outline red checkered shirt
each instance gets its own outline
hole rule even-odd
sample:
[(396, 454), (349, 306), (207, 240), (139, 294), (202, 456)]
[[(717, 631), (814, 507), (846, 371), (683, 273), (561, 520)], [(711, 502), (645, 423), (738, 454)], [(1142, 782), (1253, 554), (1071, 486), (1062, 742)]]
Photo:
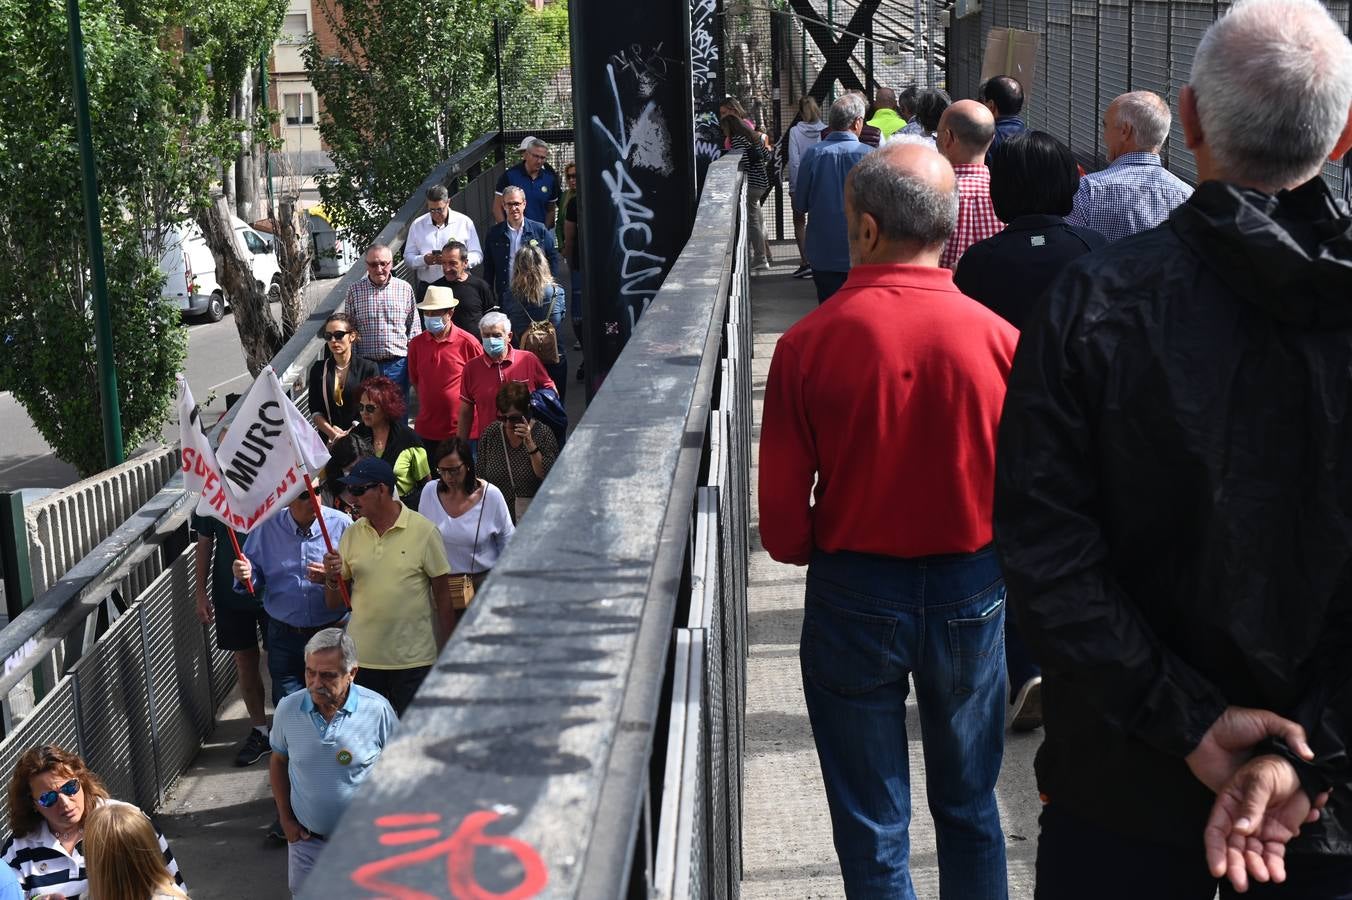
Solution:
[(421, 317), (415, 307), (414, 291), (406, 280), (392, 275), (386, 285), (380, 288), (375, 287), (368, 277), (363, 277), (349, 288), (345, 301), (345, 310), (354, 320), (360, 337), (355, 348), (359, 355), (378, 361), (385, 361), (395, 357), (406, 357), (408, 340), (422, 332)]
[(959, 197), (959, 204), (956, 228), (946, 244), (940, 259), (940, 266), (954, 270), (962, 254), (972, 245), (995, 235), (1004, 229), (1004, 225), (996, 215), (990, 196), (990, 172), (984, 163), (954, 165)]

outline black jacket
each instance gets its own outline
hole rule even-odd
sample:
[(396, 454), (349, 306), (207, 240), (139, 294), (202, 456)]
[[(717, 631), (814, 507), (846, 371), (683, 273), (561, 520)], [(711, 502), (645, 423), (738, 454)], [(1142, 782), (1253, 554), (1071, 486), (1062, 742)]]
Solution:
[(1039, 315), (1026, 327), (1013, 365), (998, 443), (995, 530), (1013, 612), (1043, 671), (1045, 740), (1036, 760), (1039, 788), (1060, 806), (1104, 827), (1198, 848), (1212, 798), (1183, 761), (1227, 704), (1267, 708), (1303, 723), (1318, 757), (1301, 775), (1336, 785), (1327, 811), (1292, 843), (1291, 851), (1352, 854), (1352, 764), (1346, 756), (1352, 733), (1352, 219), (1319, 179), (1274, 197), (1207, 182), (1163, 224), (1076, 261), (1053, 283)]
[(1062, 217), (1050, 215), (1024, 215), (1016, 218), (997, 234), (973, 245), (964, 252), (954, 273), (954, 283), (963, 293), (981, 303), (1022, 330), (1034, 307), (1056, 275), (1073, 260), (1107, 245), (1107, 239), (1096, 231), (1066, 223)]

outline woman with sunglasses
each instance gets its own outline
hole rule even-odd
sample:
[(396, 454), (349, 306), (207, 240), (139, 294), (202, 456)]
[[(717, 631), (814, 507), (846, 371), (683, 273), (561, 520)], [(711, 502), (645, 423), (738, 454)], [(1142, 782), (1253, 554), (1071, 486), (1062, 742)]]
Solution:
[(441, 536), (452, 574), (453, 603), (457, 621), (499, 557), (515, 530), (505, 498), (496, 486), (477, 477), (473, 458), (467, 441), (453, 436), (437, 446), (435, 453), (437, 479), (423, 488), (418, 510), (436, 526)]
[(328, 444), (347, 433), (358, 419), (358, 402), (361, 382), (380, 374), (379, 365), (372, 360), (356, 355), (354, 349), (359, 337), (355, 323), (346, 313), (336, 312), (329, 315), (319, 333), (328, 351), (310, 367), (308, 382), (308, 401), (314, 425)]
[(406, 423), (404, 396), (396, 382), (380, 374), (361, 383), (359, 410), (361, 425), (357, 432), (371, 441), (374, 455), (382, 459), (394, 469), (396, 477), (396, 492), (404, 504), (413, 510), (417, 509), (421, 488), (431, 475), (428, 458), (423, 442)]
[[(84, 841), (87, 816), (95, 809), (108, 804), (129, 805), (109, 798), (108, 791), (79, 755), (54, 746), (43, 746), (27, 750), (18, 758), (9, 788), (9, 824), (12, 836), (3, 848), (3, 861), (16, 870), (27, 897), (59, 896), (74, 899), (88, 894)], [(184, 884), (166, 840), (157, 833), (157, 842), (168, 872), (180, 889)]]
[(532, 419), (530, 409), (530, 390), (524, 383), (508, 382), (501, 387), (496, 398), (497, 420), (489, 424), (481, 434), (478, 446), (478, 461), (485, 478), (499, 489), (504, 496), (514, 524), (519, 524), (523, 515), (558, 456), (558, 446), (555, 436), (548, 426)]

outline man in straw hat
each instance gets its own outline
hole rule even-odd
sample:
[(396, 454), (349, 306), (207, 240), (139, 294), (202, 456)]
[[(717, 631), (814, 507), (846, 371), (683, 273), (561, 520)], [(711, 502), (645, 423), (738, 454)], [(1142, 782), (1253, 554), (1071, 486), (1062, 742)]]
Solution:
[(413, 430), (423, 441), (430, 455), (434, 453), (437, 443), (457, 434), (462, 375), (465, 364), (484, 353), (476, 337), (453, 324), (453, 313), (459, 302), (449, 285), (430, 285), (417, 309), (423, 317), (424, 331), (410, 341), (408, 347), (408, 370), (410, 382), (418, 395), (418, 409)]

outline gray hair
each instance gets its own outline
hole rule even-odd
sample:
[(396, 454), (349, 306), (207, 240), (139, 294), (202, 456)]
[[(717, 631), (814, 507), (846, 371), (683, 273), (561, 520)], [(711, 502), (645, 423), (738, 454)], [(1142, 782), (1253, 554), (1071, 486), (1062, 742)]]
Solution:
[(314, 653), (337, 649), (341, 650), (344, 672), (350, 672), (357, 667), (358, 661), (355, 643), (345, 630), (336, 627), (321, 630), (309, 639), (304, 648), (304, 653), (307, 658)]
[(1143, 151), (1158, 152), (1168, 138), (1171, 124), (1171, 113), (1168, 105), (1157, 93), (1141, 90), (1120, 95), (1115, 101), (1119, 123), (1129, 124), (1132, 128), (1136, 145)]
[(532, 138), (527, 145), (527, 149), (534, 149), (541, 148), (547, 150), (549, 149), (549, 145), (543, 140), (538, 138)]
[(1241, 0), (1206, 31), (1195, 54), (1189, 83), (1195, 93), (1200, 126), (1210, 152), (1225, 178), (1271, 189), (1293, 186), (1316, 176), (1346, 125), (1352, 100), (1352, 46), (1326, 7), (1315, 0)]
[(440, 202), (448, 199), (449, 195), (448, 188), (440, 183), (429, 188), (426, 192), (426, 200), (433, 202)]
[(393, 253), (391, 249), (386, 243), (377, 242), (368, 246), (363, 255), (363, 258), (368, 257), (373, 251), (383, 250), (391, 253), (391, 258), (393, 258)]
[(868, 153), (851, 171), (851, 201), (855, 216), (870, 214), (877, 222), (882, 237), (890, 241), (929, 247), (943, 244), (955, 230), (958, 214), (958, 194), (956, 188), (948, 192), (936, 190), (934, 186), (895, 167), (889, 161), (890, 153), (884, 150)]
[(506, 327), (508, 333), (511, 333), (511, 323), (509, 318), (506, 314), (499, 311), (491, 311), (484, 314), (479, 321), (480, 332), (482, 333), (483, 329), (502, 325)]
[(830, 107), (828, 119), (828, 125), (834, 131), (842, 131), (849, 130), (855, 120), (863, 118), (866, 112), (866, 106), (863, 98), (855, 94), (846, 94), (835, 101)]
[(519, 194), (524, 200), (525, 196), (525, 190), (516, 185), (509, 185), (502, 189), (501, 195), (505, 198), (510, 194)]

